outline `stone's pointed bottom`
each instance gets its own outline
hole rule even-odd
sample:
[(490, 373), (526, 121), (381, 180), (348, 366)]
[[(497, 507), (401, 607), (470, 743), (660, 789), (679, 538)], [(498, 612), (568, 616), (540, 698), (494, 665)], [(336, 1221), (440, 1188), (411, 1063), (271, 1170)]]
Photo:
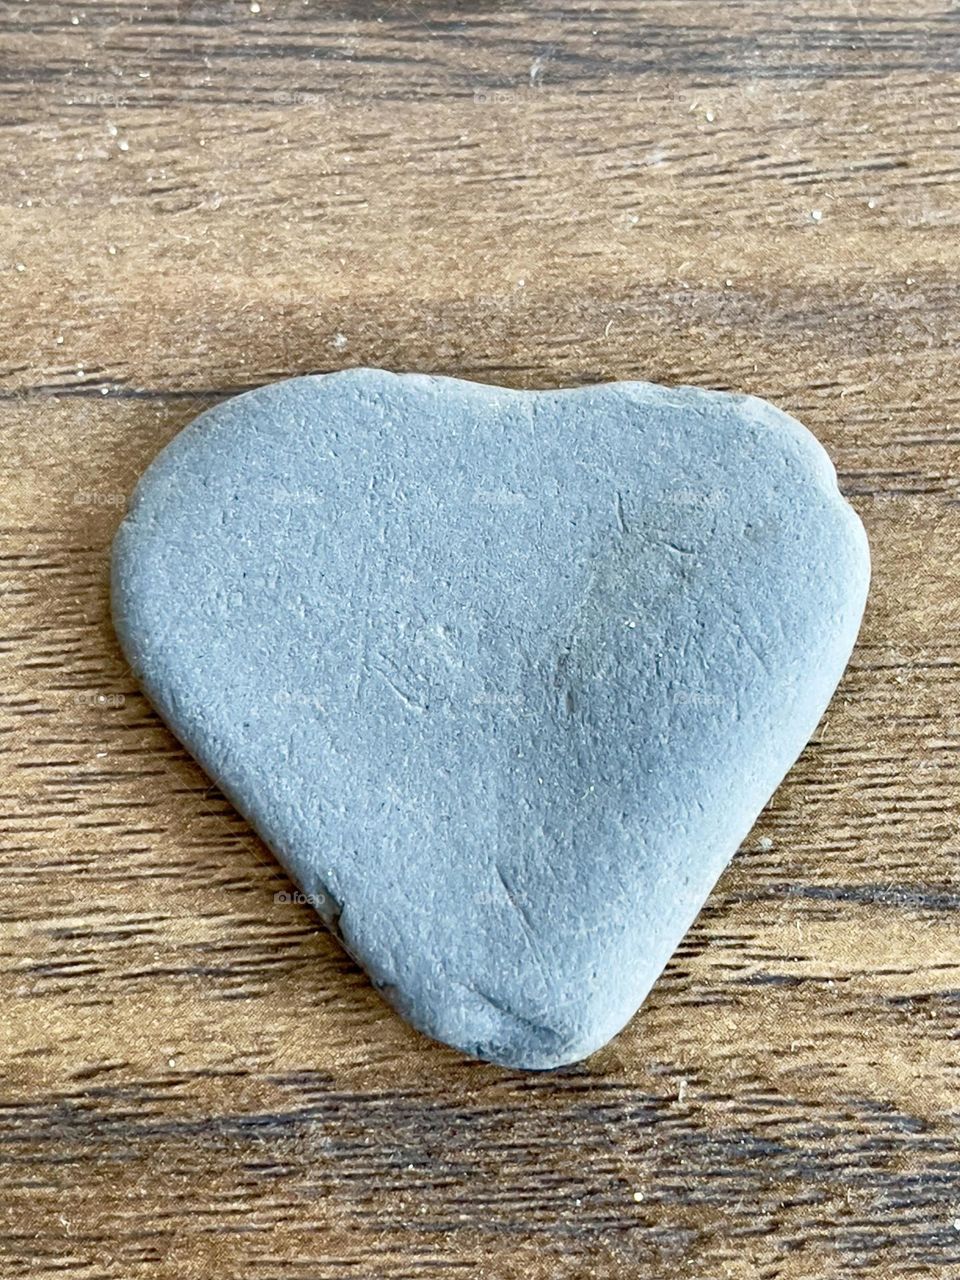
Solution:
[(829, 458), (803, 426), (761, 400), (632, 382), (553, 392), (518, 392), (442, 378), (355, 370), (266, 386), (206, 412), (163, 451), (142, 479), (114, 544), (113, 612), (124, 651), (159, 713), (261, 835), (382, 992), (418, 1028), (466, 1052), (506, 1065), (543, 1069), (577, 1060), (604, 1044), (636, 1011), (729, 859), (815, 727), (847, 662), (865, 602), (870, 566), (862, 525), (839, 493)]

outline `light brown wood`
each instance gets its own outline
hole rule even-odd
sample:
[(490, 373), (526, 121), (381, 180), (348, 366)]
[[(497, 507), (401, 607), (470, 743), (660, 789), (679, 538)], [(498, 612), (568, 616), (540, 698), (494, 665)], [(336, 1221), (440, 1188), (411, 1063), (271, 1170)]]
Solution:
[[(11, 0), (0, 9), (0, 355), (2, 663), (0, 991), (0, 1274), (14, 1276), (395, 1280), (424, 1276), (781, 1280), (947, 1275), (960, 1264), (958, 834), (960, 783), (960, 447), (958, 377), (960, 35), (955, 4), (846, 0), (533, 4), (182, 2), (66, 4)], [(138, 473), (182, 425), (222, 396), (281, 376), (362, 362), (533, 387), (630, 376), (756, 391), (804, 419), (827, 446), (870, 534), (876, 573), (861, 642), (828, 714), (641, 1012), (611, 1047), (577, 1068), (532, 1077), (466, 1061), (416, 1035), (383, 1005), (306, 908), (274, 902), (284, 875), (138, 695), (108, 623), (107, 560), (111, 537)]]

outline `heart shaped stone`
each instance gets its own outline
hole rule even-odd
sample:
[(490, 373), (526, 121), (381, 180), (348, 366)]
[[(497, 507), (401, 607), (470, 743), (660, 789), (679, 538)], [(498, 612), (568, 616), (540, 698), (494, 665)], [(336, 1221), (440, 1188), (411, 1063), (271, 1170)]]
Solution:
[(870, 576), (867, 540), (823, 449), (799, 423), (757, 398), (632, 383), (527, 393), (437, 377), (359, 370), (287, 381), (243, 395), (205, 413), (164, 450), (142, 479), (114, 544), (114, 621), (129, 662), (166, 722), (260, 834), (385, 997), (419, 1029), (470, 1054), (508, 1065), (542, 1069), (582, 1058), (614, 1036), (640, 1005), (726, 864), (815, 727), (842, 673), (858, 629)]

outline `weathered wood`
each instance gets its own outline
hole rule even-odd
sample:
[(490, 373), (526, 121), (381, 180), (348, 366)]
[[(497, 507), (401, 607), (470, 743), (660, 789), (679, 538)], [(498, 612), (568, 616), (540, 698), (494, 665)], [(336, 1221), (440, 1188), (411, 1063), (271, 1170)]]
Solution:
[[(440, 1273), (505, 1277), (777, 1278), (945, 1276), (960, 1263), (958, 835), (960, 784), (960, 446), (958, 376), (960, 34), (955, 4), (848, 0), (531, 4), (224, 2), (10, 3), (0, 8), (0, 491), (3, 711), (0, 727), (0, 1259), (8, 1276), (394, 1279)], [(525, 1076), (466, 1061), (423, 1040), (386, 1009), (306, 908), (274, 900), (288, 885), (277, 865), (148, 709), (119, 653), (108, 621), (107, 550), (127, 495), (150, 457), (196, 412), (227, 394), (283, 375), (364, 362), (536, 386), (633, 376), (758, 391), (805, 419), (827, 445), (871, 535), (876, 577), (860, 646), (827, 716), (640, 1014), (609, 1049), (557, 1075)]]

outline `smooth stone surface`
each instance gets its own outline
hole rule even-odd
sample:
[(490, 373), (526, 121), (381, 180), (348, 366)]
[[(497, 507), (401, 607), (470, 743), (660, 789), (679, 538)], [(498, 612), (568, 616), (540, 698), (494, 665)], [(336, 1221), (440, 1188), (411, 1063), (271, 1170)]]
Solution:
[(637, 1009), (755, 818), (812, 733), (844, 668), (859, 625), (870, 573), (866, 538), (819, 443), (793, 419), (754, 398), (629, 382), (553, 392), (518, 392), (442, 378), (359, 370), (283, 382), (240, 396), (204, 414), (165, 449), (143, 477), (114, 544), (114, 620), (127, 657), (163, 718), (266, 841), (385, 996), (418, 1028), (471, 1054), (509, 1065), (542, 1069), (578, 1059), (607, 1042)]

